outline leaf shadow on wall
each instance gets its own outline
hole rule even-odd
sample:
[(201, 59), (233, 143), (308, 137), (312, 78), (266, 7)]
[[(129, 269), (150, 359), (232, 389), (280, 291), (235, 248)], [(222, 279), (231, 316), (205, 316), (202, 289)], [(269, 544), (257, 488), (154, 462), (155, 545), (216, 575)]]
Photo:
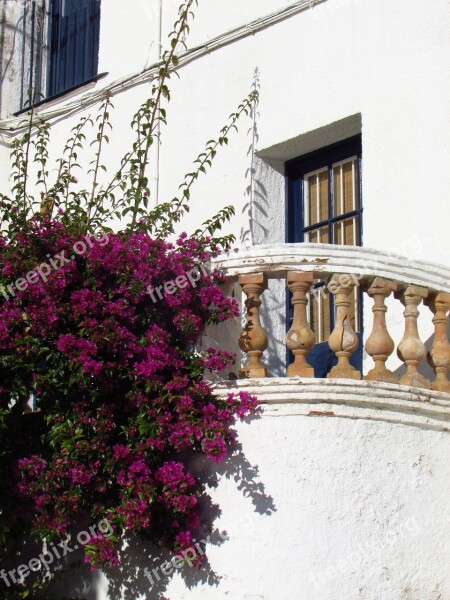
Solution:
[[(255, 229), (260, 229), (259, 235), (264, 239), (268, 233), (268, 229), (262, 224), (258, 218), (262, 216), (267, 219), (268, 213), (268, 196), (266, 188), (262, 183), (258, 181), (255, 165), (255, 157), (256, 147), (259, 140), (258, 127), (258, 105), (255, 105), (251, 111), (252, 123), (251, 127), (247, 130), (247, 136), (250, 140), (250, 144), (247, 151), (247, 155), (249, 162), (249, 166), (245, 172), (245, 178), (248, 183), (245, 192), (247, 200), (242, 209), (243, 222), (247, 225), (241, 228), (240, 237), (240, 242), (242, 247), (247, 249), (255, 245), (256, 234)], [(252, 91), (260, 92), (259, 68), (255, 67), (252, 87)]]
[[(247, 250), (258, 245), (267, 244), (269, 240), (273, 241), (270, 229), (273, 216), (273, 208), (270, 204), (268, 191), (261, 174), (261, 161), (256, 154), (257, 147), (259, 140), (258, 126), (259, 114), (257, 104), (251, 112), (252, 124), (247, 133), (250, 142), (247, 152), (249, 165), (245, 172), (245, 178), (248, 183), (245, 191), (246, 201), (242, 209), (242, 220), (245, 225), (241, 227), (240, 236), (240, 244), (242, 248)], [(271, 376), (284, 376), (286, 371), (285, 357), (286, 349), (284, 343), (284, 335), (286, 328), (285, 316), (286, 312), (286, 299), (284, 287), (280, 282), (270, 281), (268, 287), (262, 295), (261, 320), (263, 328), (268, 337), (268, 347), (262, 358), (262, 362), (266, 365)], [(260, 92), (260, 81), (259, 68), (256, 66), (253, 77), (252, 90)], [(246, 364), (246, 357), (242, 354), (241, 362)]]

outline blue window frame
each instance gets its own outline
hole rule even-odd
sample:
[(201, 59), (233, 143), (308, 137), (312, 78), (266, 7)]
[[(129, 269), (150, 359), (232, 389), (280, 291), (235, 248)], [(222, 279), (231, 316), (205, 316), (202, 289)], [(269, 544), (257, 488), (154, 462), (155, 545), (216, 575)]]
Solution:
[(100, 15), (100, 0), (51, 0), (49, 19), (49, 54), (46, 95), (48, 99), (88, 81), (97, 75), (98, 63)]
[[(335, 225), (351, 218), (355, 218), (358, 226), (354, 245), (362, 245), (362, 232), (361, 169), (361, 136), (358, 136), (290, 161), (286, 165), (286, 173), (288, 181), (288, 208), (287, 231), (288, 242), (320, 241), (309, 239), (312, 232), (325, 227), (328, 235), (327, 243), (341, 243), (336, 234), (337, 230)], [(355, 206), (348, 210), (336, 210), (335, 206), (336, 200), (334, 181), (334, 166), (350, 160), (355, 157), (356, 169), (356, 183)], [(310, 173), (322, 172), (326, 175), (327, 195), (327, 213), (323, 219), (317, 210), (318, 219), (313, 222), (306, 222), (305, 216), (307, 212), (306, 201), (306, 185), (305, 176)]]
[[(300, 243), (304, 242), (351, 245), (362, 245), (361, 148), (361, 136), (357, 136), (300, 157), (286, 163), (287, 191), (287, 243)], [(317, 344), (308, 356), (308, 360), (315, 370), (315, 377), (325, 377), (333, 365), (337, 362), (327, 343), (328, 337), (334, 327), (334, 297), (326, 292), (325, 282), (319, 281), (314, 284), (309, 304), (309, 322), (316, 335)], [(362, 369), (362, 291), (357, 287), (354, 292), (350, 313), (354, 328), (358, 333), (360, 344), (350, 361), (356, 368)], [(289, 328), (293, 313), (289, 297), (287, 311), (287, 328)], [(288, 363), (292, 359), (288, 356)]]

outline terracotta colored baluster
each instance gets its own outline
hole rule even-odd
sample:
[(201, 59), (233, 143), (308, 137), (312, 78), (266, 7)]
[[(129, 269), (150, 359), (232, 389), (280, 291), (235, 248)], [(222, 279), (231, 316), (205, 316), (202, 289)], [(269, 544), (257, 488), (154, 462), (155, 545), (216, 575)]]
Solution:
[(450, 382), (447, 378), (447, 374), (450, 369), (450, 346), (447, 333), (448, 321), (447, 314), (450, 308), (450, 293), (437, 293), (430, 297), (425, 303), (434, 314), (433, 322), (435, 326), (435, 332), (433, 345), (427, 357), (429, 362), (436, 374), (436, 378), (431, 385), (431, 389), (444, 392), (450, 393)]
[(366, 380), (373, 380), (392, 383), (398, 383), (399, 379), (392, 371), (388, 370), (385, 364), (387, 359), (393, 352), (395, 345), (387, 330), (385, 315), (387, 308), (385, 304), (385, 300), (392, 292), (397, 290), (398, 284), (394, 282), (381, 278), (376, 277), (373, 281), (367, 291), (368, 295), (374, 300), (374, 304), (372, 308), (373, 314), (373, 329), (366, 343), (365, 348), (368, 354), (373, 358), (375, 365), (364, 378)]
[(288, 367), (287, 372), (287, 376), (291, 376), (314, 377), (314, 369), (306, 361), (306, 356), (315, 343), (315, 335), (307, 323), (306, 308), (308, 301), (307, 294), (313, 282), (313, 274), (309, 273), (289, 272), (287, 278), (287, 286), (293, 295), (291, 302), (294, 308), (294, 315), (292, 325), (285, 339), (286, 346), (294, 353), (294, 361)]
[(355, 368), (349, 364), (349, 358), (353, 352), (357, 349), (359, 344), (357, 336), (353, 329), (348, 316), (350, 301), (349, 297), (356, 283), (349, 276), (333, 275), (328, 285), (328, 289), (335, 297), (335, 327), (330, 336), (328, 343), (331, 349), (336, 355), (338, 359), (338, 364), (334, 366), (328, 375), (328, 378), (342, 378), (361, 379), (361, 373)]
[(239, 346), (248, 356), (249, 360), (246, 366), (240, 370), (239, 374), (240, 378), (262, 378), (268, 376), (267, 368), (261, 361), (261, 357), (268, 344), (268, 338), (261, 326), (260, 317), (261, 295), (267, 287), (267, 280), (265, 275), (261, 273), (259, 274), (243, 275), (239, 276), (239, 282), (244, 292), (247, 296), (245, 303), (247, 311), (246, 317), (247, 321), (244, 329), (239, 338)]
[(419, 313), (417, 308), (421, 301), (428, 296), (428, 291), (426, 287), (410, 285), (404, 290), (394, 295), (401, 300), (405, 307), (404, 315), (405, 319), (405, 330), (403, 338), (398, 346), (397, 353), (399, 357), (405, 364), (407, 368), (407, 372), (400, 378), (400, 384), (430, 389), (430, 381), (417, 372), (417, 368), (426, 355), (426, 348), (419, 336), (417, 321)]

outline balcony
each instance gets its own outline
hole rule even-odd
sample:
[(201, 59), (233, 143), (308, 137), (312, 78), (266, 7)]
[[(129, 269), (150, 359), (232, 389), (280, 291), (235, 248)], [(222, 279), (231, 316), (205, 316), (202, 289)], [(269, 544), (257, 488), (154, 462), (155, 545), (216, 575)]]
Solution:
[[(262, 404), (280, 405), (288, 403), (297, 405), (296, 413), (311, 416), (340, 416), (354, 418), (379, 418), (412, 424), (420, 421), (433, 429), (450, 430), (450, 345), (448, 339), (448, 314), (450, 307), (450, 268), (438, 264), (415, 261), (368, 248), (305, 243), (258, 246), (250, 250), (222, 255), (214, 260), (213, 268), (224, 272), (230, 285), (239, 284), (245, 297), (245, 324), (239, 338), (239, 347), (248, 357), (237, 378), (217, 385), (217, 394), (225, 394), (231, 389), (244, 389), (257, 395)], [(292, 353), (293, 358), (282, 377), (271, 377), (269, 344), (270, 340), (262, 322), (270, 323), (272, 315), (265, 313), (264, 294), (272, 280), (282, 280), (291, 293), (293, 312), (292, 323), (283, 343)], [(325, 378), (316, 378), (307, 354), (316, 346), (315, 335), (308, 322), (307, 309), (312, 297), (311, 288), (317, 280), (326, 281), (326, 292), (334, 296), (335, 322), (327, 343), (338, 361)], [(348, 362), (359, 346), (359, 340), (349, 317), (350, 296), (358, 285), (364, 294), (364, 370), (358, 370)], [(400, 361), (396, 368), (388, 368), (387, 362), (394, 363), (394, 349)], [(430, 335), (421, 339), (419, 327)], [(280, 301), (277, 310), (283, 311), (285, 304)]]

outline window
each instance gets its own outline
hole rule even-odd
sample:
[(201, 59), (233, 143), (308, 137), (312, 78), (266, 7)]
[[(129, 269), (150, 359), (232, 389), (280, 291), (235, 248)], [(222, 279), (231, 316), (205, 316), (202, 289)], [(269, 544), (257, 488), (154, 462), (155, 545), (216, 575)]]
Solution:
[(47, 81), (47, 97), (51, 97), (63, 92), (91, 79), (97, 75), (98, 60), (100, 0), (52, 0), (49, 25), (49, 65)]
[(33, 100), (35, 105), (46, 99), (50, 99), (98, 77), (99, 28), (100, 24), (100, 0), (31, 0), (23, 4), (23, 13), (21, 19), (24, 34), (22, 38), (22, 81), (20, 110), (24, 110), (31, 105)]
[[(287, 241), (347, 245), (361, 245), (362, 240), (361, 163), (361, 137), (357, 136), (321, 150), (288, 162), (286, 168), (288, 191), (287, 230)], [(316, 281), (313, 287), (308, 308), (310, 326), (315, 332), (318, 346), (310, 353), (309, 362), (316, 368), (316, 376), (323, 377), (331, 368), (334, 357), (328, 347), (327, 341), (334, 326), (334, 299), (328, 292), (323, 281)], [(349, 315), (356, 333), (361, 334), (362, 320), (362, 296), (358, 287), (354, 289)], [(353, 355), (351, 363), (361, 369), (362, 355), (362, 345), (360, 339), (360, 349)]]
[(304, 214), (303, 233), (304, 241), (353, 245), (359, 245), (359, 232), (358, 157), (356, 156), (328, 165), (324, 168), (303, 175), (304, 189)]

